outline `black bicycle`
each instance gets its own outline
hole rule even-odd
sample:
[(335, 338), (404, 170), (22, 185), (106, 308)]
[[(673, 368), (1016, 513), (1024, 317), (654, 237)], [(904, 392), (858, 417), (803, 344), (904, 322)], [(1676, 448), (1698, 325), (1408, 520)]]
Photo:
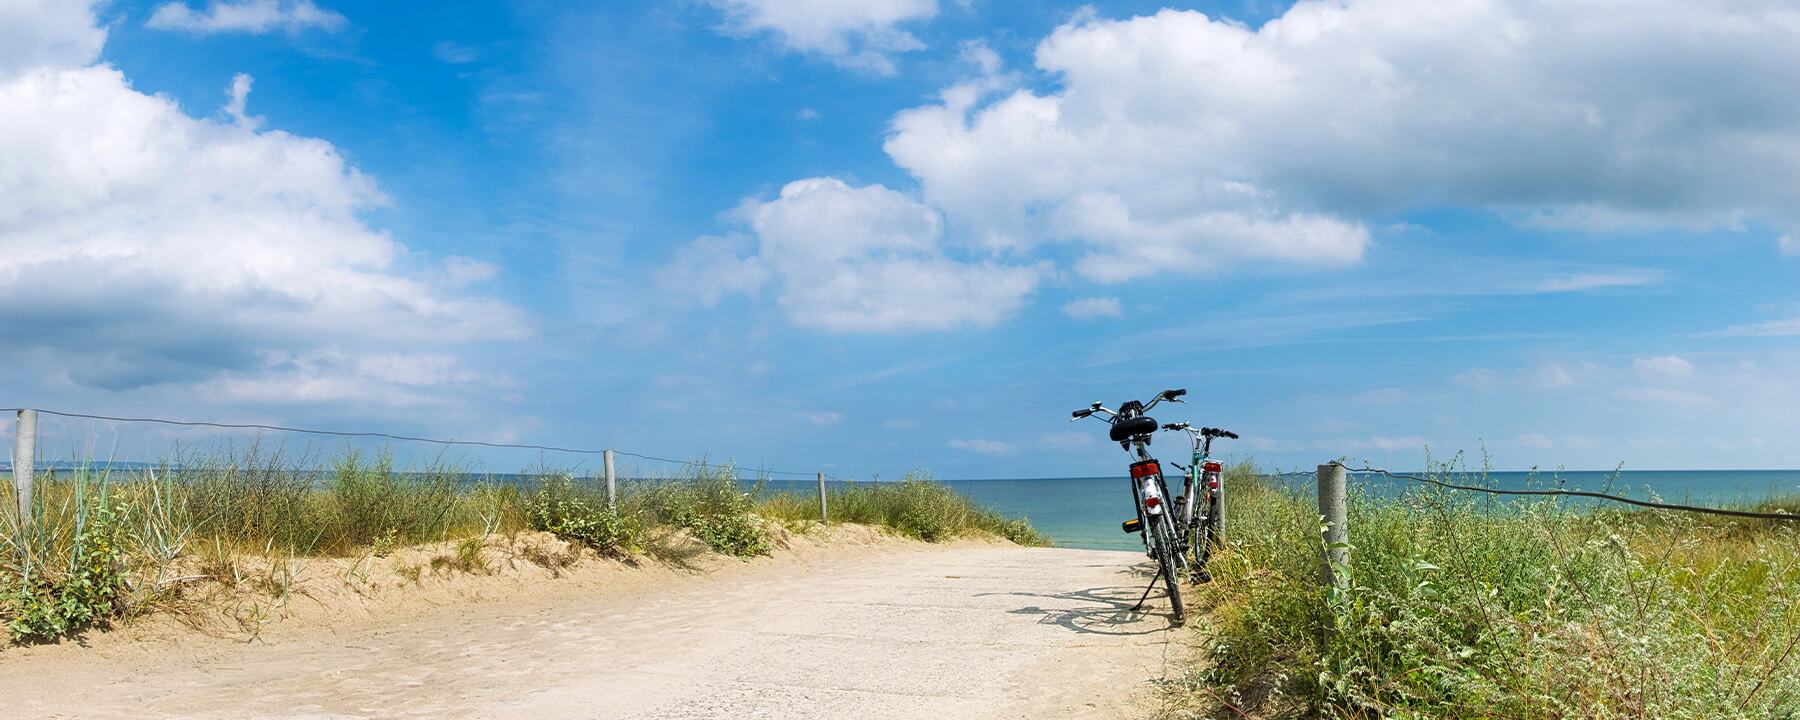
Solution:
[(1144, 413), (1162, 401), (1179, 402), (1186, 389), (1162, 391), (1147, 404), (1134, 400), (1123, 403), (1117, 411), (1104, 408), (1100, 402), (1093, 403), (1090, 408), (1074, 411), (1072, 421), (1102, 413), (1106, 415), (1111, 427), (1109, 438), (1134, 454), (1137, 460), (1129, 466), (1136, 518), (1122, 524), (1125, 532), (1138, 532), (1144, 541), (1147, 555), (1157, 561), (1158, 571), (1137, 607), (1141, 606), (1159, 580), (1163, 582), (1173, 609), (1173, 624), (1182, 625), (1186, 618), (1186, 609), (1181, 596), (1181, 580), (1186, 562), (1185, 529), (1176, 527), (1175, 513), (1166, 499), (1170, 497), (1160, 465), (1147, 451), (1153, 434), (1159, 429), (1158, 422)]

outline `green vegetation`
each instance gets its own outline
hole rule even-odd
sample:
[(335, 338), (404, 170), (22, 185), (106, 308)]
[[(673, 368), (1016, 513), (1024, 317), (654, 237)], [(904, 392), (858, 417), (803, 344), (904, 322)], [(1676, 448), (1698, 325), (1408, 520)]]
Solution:
[[(285, 602), (297, 568), (313, 557), (385, 557), (404, 547), (453, 542), (443, 554), (396, 570), (401, 579), (417, 583), (426, 571), (486, 574), (494, 569), (483, 553), (485, 537), (531, 530), (547, 532), (606, 557), (632, 562), (641, 557), (682, 566), (707, 550), (741, 558), (769, 553), (782, 523), (803, 528), (816, 518), (816, 505), (740, 486), (731, 467), (696, 465), (677, 477), (621, 484), (617, 508), (609, 508), (602, 481), (544, 465), (508, 479), (476, 474), (440, 457), (408, 470), (396, 470), (393, 454), (346, 451), (327, 463), (259, 443), (204, 454), (179, 453), (155, 469), (123, 471), (84, 468), (41, 475), (36, 485), (37, 523), (21, 528), (10, 482), (0, 482), (4, 524), (0, 529), (0, 618), (15, 642), (51, 639), (159, 608), (176, 608), (196, 581), (252, 590)], [(925, 540), (940, 541), (968, 533), (989, 533), (1033, 545), (1045, 541), (1023, 521), (1010, 521), (921, 476), (903, 483), (862, 485), (832, 493), (833, 520), (884, 525)], [(558, 574), (580, 558), (527, 545), (523, 557)], [(268, 608), (253, 603), (238, 613), (239, 623), (259, 624)]]
[[(1247, 462), (1229, 471), (1228, 548), (1213, 558), (1213, 583), (1199, 587), (1196, 602), (1206, 613), (1210, 663), (1189, 673), (1178, 691), (1193, 707), (1212, 708), (1218, 716), (1397, 718), (1798, 718), (1800, 706), (1800, 523), (1740, 520), (1684, 513), (1572, 507), (1552, 501), (1522, 502), (1425, 486), (1381, 498), (1352, 490), (1350, 590), (1327, 592), (1320, 583), (1322, 548), (1316, 498), (1311, 489), (1285, 490), (1260, 481)], [(1763, 510), (1800, 508), (1799, 498), (1764, 502)], [(1458, 473), (1453, 481), (1482, 483)]]
[[(982, 507), (971, 498), (932, 480), (928, 472), (916, 470), (899, 483), (851, 483), (827, 489), (827, 501), (829, 514), (836, 521), (888, 527), (911, 537), (929, 542), (939, 542), (970, 534), (997, 536), (1025, 546), (1050, 545), (1050, 538), (1036, 531), (1026, 519), (1007, 519), (994, 510)], [(764, 504), (764, 513), (770, 516), (792, 521), (818, 518), (816, 497), (775, 496)]]

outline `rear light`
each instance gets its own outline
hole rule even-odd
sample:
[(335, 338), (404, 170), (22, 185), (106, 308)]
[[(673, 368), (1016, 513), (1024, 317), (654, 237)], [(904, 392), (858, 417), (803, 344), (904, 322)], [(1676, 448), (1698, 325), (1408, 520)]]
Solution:
[(1148, 477), (1156, 476), (1161, 474), (1159, 463), (1155, 461), (1146, 461), (1133, 464), (1131, 467), (1131, 475), (1133, 479), (1140, 479)]
[(1147, 508), (1157, 508), (1160, 504), (1160, 498), (1155, 496), (1145, 497), (1144, 503)]
[(1215, 461), (1210, 461), (1203, 464), (1203, 469), (1207, 472), (1222, 472), (1222, 464)]
[(1204, 478), (1207, 482), (1209, 488), (1215, 489), (1219, 488), (1222, 469), (1222, 464), (1218, 462), (1210, 461), (1203, 464)]

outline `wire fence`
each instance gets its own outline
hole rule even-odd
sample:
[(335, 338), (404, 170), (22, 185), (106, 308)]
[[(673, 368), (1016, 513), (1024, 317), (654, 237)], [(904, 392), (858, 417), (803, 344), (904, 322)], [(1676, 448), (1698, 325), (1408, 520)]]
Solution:
[[(451, 446), (474, 446), (504, 449), (523, 449), (583, 455), (603, 455), (610, 452), (614, 455), (670, 464), (683, 467), (717, 468), (725, 465), (703, 461), (685, 461), (614, 449), (575, 448), (525, 443), (500, 443), (480, 441), (439, 439), (375, 432), (358, 432), (302, 428), (250, 423), (242, 424), (112, 416), (69, 412), (36, 408), (36, 413), (67, 418), (185, 427), (205, 427), (238, 430), (259, 430), (323, 436), (351, 438), (373, 438)], [(817, 473), (731, 466), (735, 471), (754, 476), (780, 475), (801, 478), (811, 478), (823, 474), (825, 478), (840, 482), (844, 480), (828, 473)], [(27, 408), (0, 408), (0, 413), (17, 413)]]
[[(1425, 483), (1453, 490), (1512, 496), (1560, 496), (1589, 498), (1655, 509), (1716, 515), (1752, 519), (1787, 521), (1800, 521), (1800, 515), (1786, 512), (1763, 512), (1710, 507), (1642, 500), (1607, 493), (1573, 490), (1513, 490), (1458, 484), (1412, 474), (1396, 473), (1385, 469), (1366, 466), (1354, 469), (1339, 461), (1331, 461), (1328, 465), (1343, 467), (1346, 473), (1377, 474), (1394, 479)], [(1318, 471), (1295, 471), (1262, 474), (1267, 477), (1316, 476)]]

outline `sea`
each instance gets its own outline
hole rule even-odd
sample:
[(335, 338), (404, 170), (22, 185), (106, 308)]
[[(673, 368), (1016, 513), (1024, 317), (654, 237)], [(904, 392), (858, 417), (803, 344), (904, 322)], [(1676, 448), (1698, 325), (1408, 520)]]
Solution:
[[(947, 480), (942, 482), (1008, 517), (1027, 517), (1036, 529), (1049, 535), (1056, 546), (1108, 550), (1142, 550), (1141, 540), (1120, 530), (1121, 522), (1133, 518), (1131, 489), (1124, 477)], [(1434, 477), (1452, 483), (1506, 489), (1561, 489), (1620, 494), (1637, 499), (1710, 506), (1754, 503), (1771, 497), (1800, 495), (1800, 470), (1766, 470), (1628, 471), (1565, 471), (1558, 473), (1492, 472), (1482, 475), (1442, 475)], [(1377, 475), (1351, 474), (1351, 490), (1382, 496), (1397, 496), (1421, 484)], [(816, 494), (816, 481), (769, 480), (764, 491)], [(1315, 480), (1310, 474), (1269, 477), (1270, 481), (1310, 492)], [(1584, 505), (1599, 501), (1571, 500), (1571, 504)]]

